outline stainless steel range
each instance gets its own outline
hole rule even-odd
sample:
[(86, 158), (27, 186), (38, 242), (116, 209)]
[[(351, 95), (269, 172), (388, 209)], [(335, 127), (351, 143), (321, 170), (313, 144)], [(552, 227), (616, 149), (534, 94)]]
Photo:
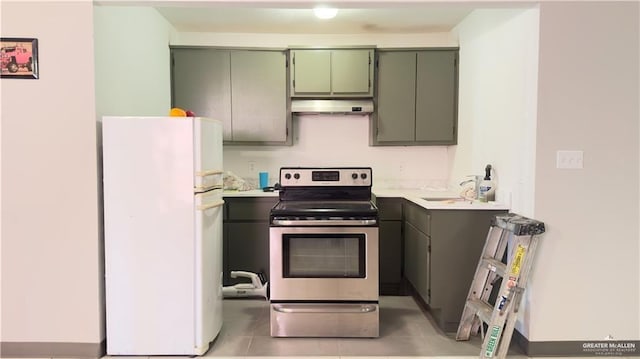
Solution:
[(351, 168), (280, 168), (280, 201), (270, 212), (270, 299), (271, 335), (277, 337), (379, 337), (378, 252), (378, 210), (371, 200), (372, 168), (355, 167)]

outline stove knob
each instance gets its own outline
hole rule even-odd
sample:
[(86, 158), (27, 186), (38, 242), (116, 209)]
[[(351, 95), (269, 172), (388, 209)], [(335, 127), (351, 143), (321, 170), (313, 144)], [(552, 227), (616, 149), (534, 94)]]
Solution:
[(367, 178), (367, 174), (365, 173), (361, 173), (360, 177), (364, 180), (365, 179)]
[(284, 178), (288, 180), (291, 179), (291, 175), (290, 173), (286, 173), (284, 177), (286, 177)]
[(358, 174), (356, 173), (352, 173), (352, 179), (354, 179), (354, 180), (358, 178)]
[(295, 173), (294, 176), (294, 178), (297, 179), (295, 180), (300, 179), (300, 174), (299, 173)]

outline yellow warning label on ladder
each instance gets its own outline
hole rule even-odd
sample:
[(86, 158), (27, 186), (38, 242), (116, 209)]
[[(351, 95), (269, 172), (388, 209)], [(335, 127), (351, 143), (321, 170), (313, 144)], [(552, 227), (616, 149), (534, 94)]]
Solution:
[(522, 263), (526, 250), (526, 248), (521, 245), (518, 245), (514, 257), (511, 269), (511, 274), (514, 276), (518, 276), (520, 272), (520, 270)]

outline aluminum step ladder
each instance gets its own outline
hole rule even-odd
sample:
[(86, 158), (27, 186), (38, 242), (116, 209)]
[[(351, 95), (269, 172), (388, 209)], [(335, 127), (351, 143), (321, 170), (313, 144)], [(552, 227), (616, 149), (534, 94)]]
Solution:
[[(461, 341), (468, 340), (471, 334), (477, 335), (479, 328), (484, 338), (479, 358), (505, 358), (510, 344), (522, 296), (528, 279), (539, 238), (545, 231), (544, 223), (514, 214), (508, 214), (495, 216), (491, 224), (480, 260), (477, 267), (465, 305), (455, 340)], [(497, 293), (494, 287), (502, 277), (501, 285)], [(485, 335), (483, 323), (487, 324), (487, 335)], [(496, 296), (494, 306), (488, 303)], [(505, 264), (503, 260), (507, 251)]]

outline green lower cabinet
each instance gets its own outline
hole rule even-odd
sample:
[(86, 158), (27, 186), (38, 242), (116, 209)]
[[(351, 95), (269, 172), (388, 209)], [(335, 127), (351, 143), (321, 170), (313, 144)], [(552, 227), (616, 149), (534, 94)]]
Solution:
[(245, 278), (236, 279), (230, 277), (230, 271), (247, 271), (256, 273), (263, 272), (269, 281), (270, 258), (269, 247), (269, 211), (278, 201), (278, 197), (225, 197), (225, 214), (223, 226), (224, 239), (223, 244), (223, 268), (224, 272), (223, 283), (226, 286), (249, 281)]
[(504, 210), (428, 210), (407, 200), (404, 210), (404, 277), (410, 283), (417, 298), (426, 304), (439, 327), (445, 332), (456, 332), (471, 283), (485, 242), (492, 219), (495, 215), (508, 213)]
[(431, 279), (431, 299), (429, 305), (433, 309), (432, 313), (438, 324), (444, 331), (453, 332), (457, 330), (465, 303), (486, 239), (492, 219), (495, 215), (507, 213), (507, 211), (499, 210), (430, 210), (431, 223), (430, 227), (431, 245), (431, 261), (430, 265)]
[(429, 304), (429, 283), (430, 279), (429, 256), (429, 236), (422, 232), (416, 227), (409, 222), (405, 222), (405, 259), (404, 266), (406, 279), (410, 282), (414, 289), (426, 304)]
[(231, 271), (245, 271), (257, 273), (261, 272), (265, 274), (266, 278), (269, 278), (269, 222), (260, 222), (258, 223), (227, 223), (229, 239), (227, 251), (228, 255), (227, 262), (227, 269), (225, 272), (225, 279), (231, 284), (248, 281), (246, 278), (242, 280), (234, 279), (228, 277)]
[(400, 295), (404, 294), (404, 290), (402, 274), (403, 252), (403, 238), (402, 205), (404, 200), (401, 198), (376, 198), (375, 201), (379, 211), (379, 293), (382, 295)]
[(379, 228), (379, 291), (381, 295), (397, 295), (401, 294), (402, 276), (402, 221), (380, 221)]

